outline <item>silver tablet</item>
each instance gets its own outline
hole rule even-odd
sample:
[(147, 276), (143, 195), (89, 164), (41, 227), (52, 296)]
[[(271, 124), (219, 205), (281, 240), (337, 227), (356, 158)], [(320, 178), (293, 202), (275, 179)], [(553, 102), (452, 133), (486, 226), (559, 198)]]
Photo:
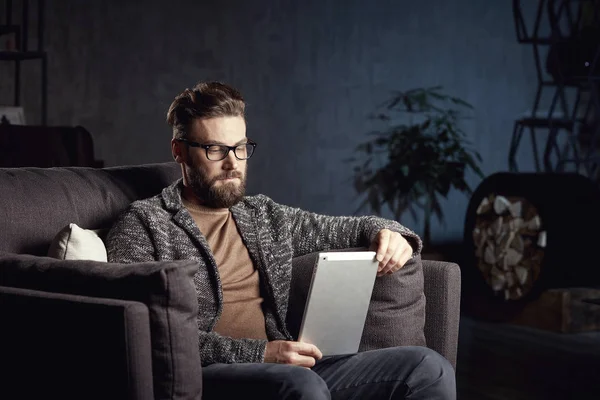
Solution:
[(361, 252), (326, 252), (320, 253), (313, 274), (298, 339), (300, 341), (314, 344), (320, 349), (324, 356), (351, 354), (358, 352), (360, 342), (377, 272), (378, 264), (373, 251), (363, 251)]

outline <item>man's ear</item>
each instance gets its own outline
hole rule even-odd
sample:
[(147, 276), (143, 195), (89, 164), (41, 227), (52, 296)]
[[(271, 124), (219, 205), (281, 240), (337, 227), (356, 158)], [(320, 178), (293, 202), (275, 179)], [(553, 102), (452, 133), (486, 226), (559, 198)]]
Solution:
[(172, 139), (171, 143), (172, 155), (175, 161), (180, 164), (184, 162), (184, 158), (183, 158), (181, 142), (177, 141), (176, 139)]

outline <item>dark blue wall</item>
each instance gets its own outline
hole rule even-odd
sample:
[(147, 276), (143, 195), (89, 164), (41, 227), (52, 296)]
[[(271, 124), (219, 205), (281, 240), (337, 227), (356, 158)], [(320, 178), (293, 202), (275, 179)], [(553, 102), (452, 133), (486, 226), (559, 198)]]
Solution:
[[(200, 80), (219, 79), (240, 87), (248, 101), (248, 135), (260, 144), (251, 164), (249, 191), (266, 193), (277, 201), (321, 213), (350, 214), (357, 208), (348, 165), (342, 162), (373, 127), (365, 116), (393, 90), (437, 85), (475, 105), (474, 117), (463, 126), (484, 160), (482, 168), (486, 174), (507, 169), (508, 146), (514, 118), (530, 107), (536, 86), (531, 48), (517, 44), (510, 1), (446, 0), (402, 1), (398, 0), (208, 1), (98, 1), (64, 0), (47, 3), (47, 49), (49, 53), (49, 123), (84, 126), (93, 133), (97, 155), (108, 165), (132, 164), (170, 160), (169, 131), (164, 119), (168, 107), (176, 93)], [(468, 197), (453, 192), (444, 203), (446, 226), (433, 225), (434, 241), (461, 237)], [(29, 120), (36, 120), (35, 65), (25, 69), (29, 85), (24, 94)], [(8, 67), (2, 65), (0, 89), (7, 88)], [(531, 165), (529, 153), (524, 148), (521, 163), (526, 169)], [(407, 217), (403, 222), (420, 232), (420, 226)], [(474, 186), (479, 180), (469, 178)]]

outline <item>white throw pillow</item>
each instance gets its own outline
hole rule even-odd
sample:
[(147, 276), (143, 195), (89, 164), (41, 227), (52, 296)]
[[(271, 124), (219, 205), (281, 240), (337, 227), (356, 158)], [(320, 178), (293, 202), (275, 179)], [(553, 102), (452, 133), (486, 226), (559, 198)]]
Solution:
[(73, 223), (71, 223), (64, 228), (56, 235), (51, 244), (47, 256), (64, 260), (90, 260), (107, 262), (107, 252), (104, 243), (100, 237), (101, 231), (84, 229)]

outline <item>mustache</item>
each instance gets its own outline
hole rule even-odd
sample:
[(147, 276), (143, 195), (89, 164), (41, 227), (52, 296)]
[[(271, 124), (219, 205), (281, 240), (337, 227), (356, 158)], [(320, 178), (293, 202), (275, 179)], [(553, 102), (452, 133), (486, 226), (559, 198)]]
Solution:
[(220, 175), (215, 179), (217, 180), (228, 179), (237, 178), (241, 179), (242, 177), (242, 173), (238, 171), (234, 171)]

